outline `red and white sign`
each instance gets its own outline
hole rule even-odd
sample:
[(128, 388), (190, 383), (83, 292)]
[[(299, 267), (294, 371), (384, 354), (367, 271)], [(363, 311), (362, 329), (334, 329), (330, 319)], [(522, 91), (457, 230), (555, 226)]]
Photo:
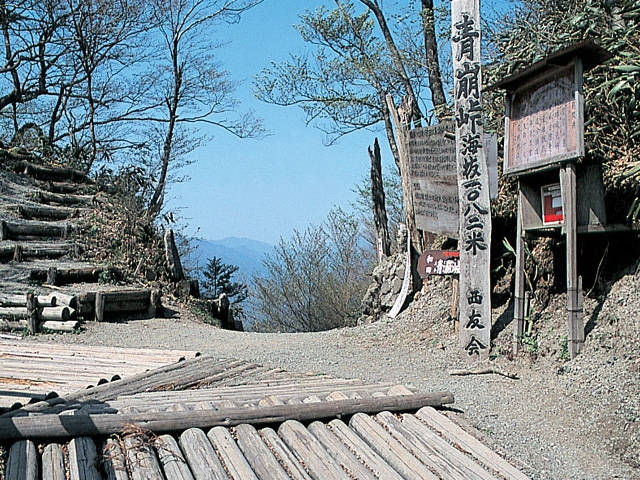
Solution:
[(547, 185), (541, 187), (542, 213), (543, 225), (557, 225), (562, 224), (564, 220), (562, 204), (562, 200), (561, 187), (559, 183)]

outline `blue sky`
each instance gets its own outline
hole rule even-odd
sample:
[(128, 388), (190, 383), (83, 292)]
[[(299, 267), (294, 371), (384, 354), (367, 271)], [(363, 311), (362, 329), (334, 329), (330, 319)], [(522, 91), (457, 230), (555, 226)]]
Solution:
[[(239, 24), (219, 29), (217, 33), (228, 43), (216, 51), (221, 63), (240, 84), (235, 95), (242, 102), (241, 109), (250, 109), (263, 119), (270, 135), (262, 139), (239, 139), (221, 130), (212, 130), (213, 141), (193, 152), (192, 157), (197, 162), (181, 172), (191, 177), (190, 181), (171, 186), (168, 198), (169, 209), (178, 210), (186, 226), (185, 234), (210, 239), (244, 237), (276, 244), (281, 237), (288, 237), (294, 229), (302, 230), (310, 224), (319, 224), (334, 205), (346, 207), (354, 200), (353, 187), (369, 174), (370, 165), (366, 147), (378, 136), (382, 146), (386, 144), (383, 131), (354, 133), (342, 138), (334, 145), (325, 147), (323, 132), (305, 124), (304, 114), (297, 107), (279, 107), (263, 103), (254, 98), (252, 90), (252, 77), (271, 62), (287, 59), (290, 53), (303, 53), (306, 47), (293, 26), (305, 10), (313, 10), (323, 4), (333, 7), (331, 0), (266, 0), (246, 14)], [(390, 153), (383, 149), (383, 168), (393, 168)]]

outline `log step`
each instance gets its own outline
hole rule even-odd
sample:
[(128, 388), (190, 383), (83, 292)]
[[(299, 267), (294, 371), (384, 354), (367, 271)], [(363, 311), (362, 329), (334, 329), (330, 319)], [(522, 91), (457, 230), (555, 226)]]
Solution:
[(65, 220), (79, 217), (81, 210), (77, 208), (43, 205), (26, 205), (15, 205), (11, 208), (17, 212), (20, 217), (25, 219), (54, 220)]
[(59, 238), (63, 239), (68, 238), (74, 229), (74, 226), (68, 223), (55, 223), (33, 220), (20, 221), (22, 222), (0, 221), (0, 241), (5, 240), (22, 240), (48, 238)]
[(118, 281), (122, 279), (122, 274), (118, 269), (110, 267), (92, 267), (65, 269), (59, 269), (55, 267), (51, 267), (48, 269), (34, 269), (30, 271), (29, 279), (33, 281), (44, 282), (49, 285), (59, 286), (77, 283), (97, 283), (102, 279), (113, 281)]
[(84, 172), (70, 168), (58, 167), (50, 167), (39, 165), (26, 161), (17, 161), (14, 166), (14, 172), (27, 175), (37, 180), (60, 182), (67, 182), (90, 183), (90, 180)]
[(34, 193), (33, 200), (39, 203), (48, 204), (53, 204), (65, 206), (89, 206), (93, 204), (94, 196), (90, 195), (64, 194), (60, 194), (41, 191)]
[(79, 256), (81, 249), (79, 245), (73, 242), (57, 242), (39, 243), (35, 242), (23, 243), (13, 242), (15, 241), (4, 242), (0, 241), (0, 261), (4, 262), (11, 261), (21, 261), (27, 258), (35, 258), (54, 259), (66, 256)]

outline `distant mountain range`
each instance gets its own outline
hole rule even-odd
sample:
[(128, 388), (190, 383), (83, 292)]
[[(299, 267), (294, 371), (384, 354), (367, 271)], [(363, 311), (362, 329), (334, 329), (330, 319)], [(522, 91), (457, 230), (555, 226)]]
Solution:
[(195, 248), (186, 256), (182, 260), (187, 268), (205, 267), (209, 259), (216, 257), (220, 258), (225, 264), (234, 265), (240, 267), (236, 275), (236, 280), (248, 280), (253, 276), (257, 274), (263, 274), (265, 270), (262, 264), (264, 257), (273, 250), (273, 246), (267, 243), (246, 238), (239, 238), (232, 237), (218, 240), (198, 239), (192, 239), (190, 243)]

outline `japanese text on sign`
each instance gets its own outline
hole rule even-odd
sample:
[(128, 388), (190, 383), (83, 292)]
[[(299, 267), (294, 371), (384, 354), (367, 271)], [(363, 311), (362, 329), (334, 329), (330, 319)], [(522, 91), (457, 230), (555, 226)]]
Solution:
[(491, 315), (489, 275), (489, 263), (491, 228), (489, 200), (489, 182), (484, 150), (481, 90), (479, 0), (452, 0), (452, 40), (454, 63), (454, 82), (456, 142), (456, 153), (460, 210), (459, 240), (460, 248), (460, 345), (466, 357), (472, 359), (484, 359), (488, 357), (490, 342)]

